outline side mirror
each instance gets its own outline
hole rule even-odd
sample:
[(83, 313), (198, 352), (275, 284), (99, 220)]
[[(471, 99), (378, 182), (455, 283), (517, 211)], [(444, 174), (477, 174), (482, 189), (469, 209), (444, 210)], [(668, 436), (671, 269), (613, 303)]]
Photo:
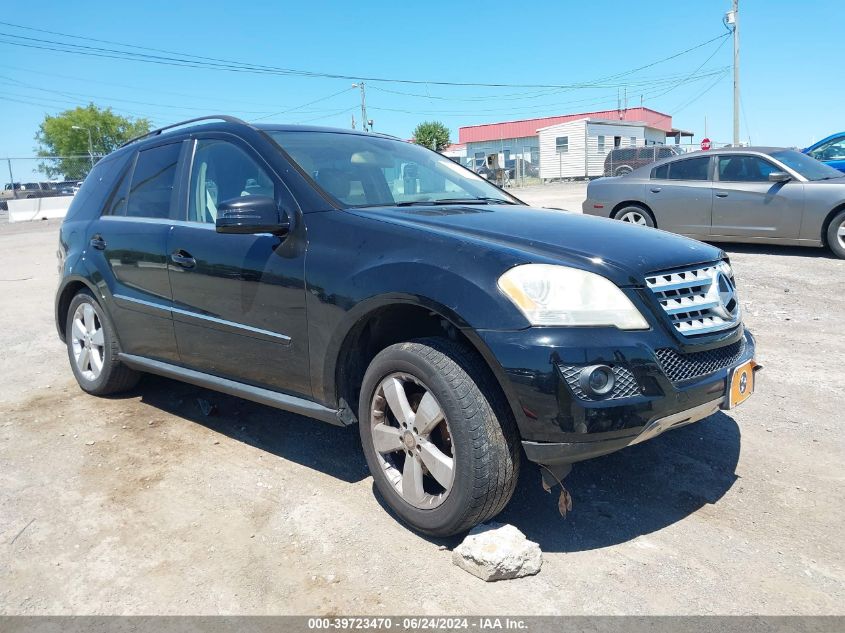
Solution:
[(785, 182), (790, 180), (793, 178), (788, 173), (781, 171), (777, 171), (769, 173), (768, 180), (771, 182)]
[(217, 233), (246, 234), (269, 233), (280, 235), (288, 233), (290, 226), (290, 221), (285, 212), (279, 210), (274, 199), (268, 196), (248, 195), (227, 200), (218, 204), (217, 210), (216, 229)]

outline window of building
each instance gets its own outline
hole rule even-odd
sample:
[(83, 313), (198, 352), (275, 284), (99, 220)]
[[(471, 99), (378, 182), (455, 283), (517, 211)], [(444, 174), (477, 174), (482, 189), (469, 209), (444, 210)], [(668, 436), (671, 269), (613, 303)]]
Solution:
[(672, 180), (682, 180), (705, 181), (709, 179), (709, 157), (701, 157), (676, 161), (669, 164), (669, 173), (668, 178)]
[(173, 199), (176, 168), (181, 148), (181, 143), (172, 143), (139, 152), (132, 178), (126, 211), (126, 215), (131, 217), (170, 218), (174, 216), (176, 206)]
[(614, 136), (614, 148), (618, 148), (621, 147), (621, 136)]
[(637, 144), (637, 137), (633, 136), (631, 137), (630, 138), (630, 143), (632, 146), (636, 146)]
[(597, 138), (598, 142), (598, 149), (599, 153), (604, 153), (605, 151), (605, 136), (601, 135), (600, 134)]
[(564, 153), (568, 153), (569, 146), (568, 141), (568, 136), (562, 137), (556, 137), (556, 151), (560, 154)]

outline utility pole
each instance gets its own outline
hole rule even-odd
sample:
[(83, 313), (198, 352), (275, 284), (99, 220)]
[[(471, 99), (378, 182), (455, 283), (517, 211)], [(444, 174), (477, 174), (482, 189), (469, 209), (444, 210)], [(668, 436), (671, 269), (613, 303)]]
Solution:
[(11, 190), (12, 190), (13, 199), (17, 199), (17, 192), (12, 171), (11, 158), (7, 158)]
[(352, 84), (352, 88), (356, 87), (360, 88), (361, 98), (362, 129), (366, 132), (370, 130), (371, 124), (367, 117), (366, 106), (366, 101), (365, 84), (362, 80), (361, 82)]
[(737, 147), (740, 143), (740, 90), (739, 67), (739, 15), (738, 10), (739, 0), (732, 0), (732, 10), (726, 15), (726, 23), (733, 26), (732, 30), (733, 38), (733, 145)]

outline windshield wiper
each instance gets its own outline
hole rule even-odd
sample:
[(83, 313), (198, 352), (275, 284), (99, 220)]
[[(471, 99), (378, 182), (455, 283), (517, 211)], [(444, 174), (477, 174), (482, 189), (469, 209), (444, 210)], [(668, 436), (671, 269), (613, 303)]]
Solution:
[(508, 200), (491, 197), (480, 197), (476, 198), (446, 198), (430, 200), (426, 200), (408, 201), (396, 203), (395, 206), (425, 206), (442, 205), (465, 204), (479, 204), (483, 205), (490, 204), (500, 204), (513, 205), (518, 204)]

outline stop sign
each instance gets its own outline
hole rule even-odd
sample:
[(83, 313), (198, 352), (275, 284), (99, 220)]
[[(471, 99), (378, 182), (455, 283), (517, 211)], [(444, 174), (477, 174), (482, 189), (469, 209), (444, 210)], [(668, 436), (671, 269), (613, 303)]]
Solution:
[(706, 138), (702, 139), (700, 144), (701, 150), (709, 150), (711, 147), (711, 142), (709, 138)]

